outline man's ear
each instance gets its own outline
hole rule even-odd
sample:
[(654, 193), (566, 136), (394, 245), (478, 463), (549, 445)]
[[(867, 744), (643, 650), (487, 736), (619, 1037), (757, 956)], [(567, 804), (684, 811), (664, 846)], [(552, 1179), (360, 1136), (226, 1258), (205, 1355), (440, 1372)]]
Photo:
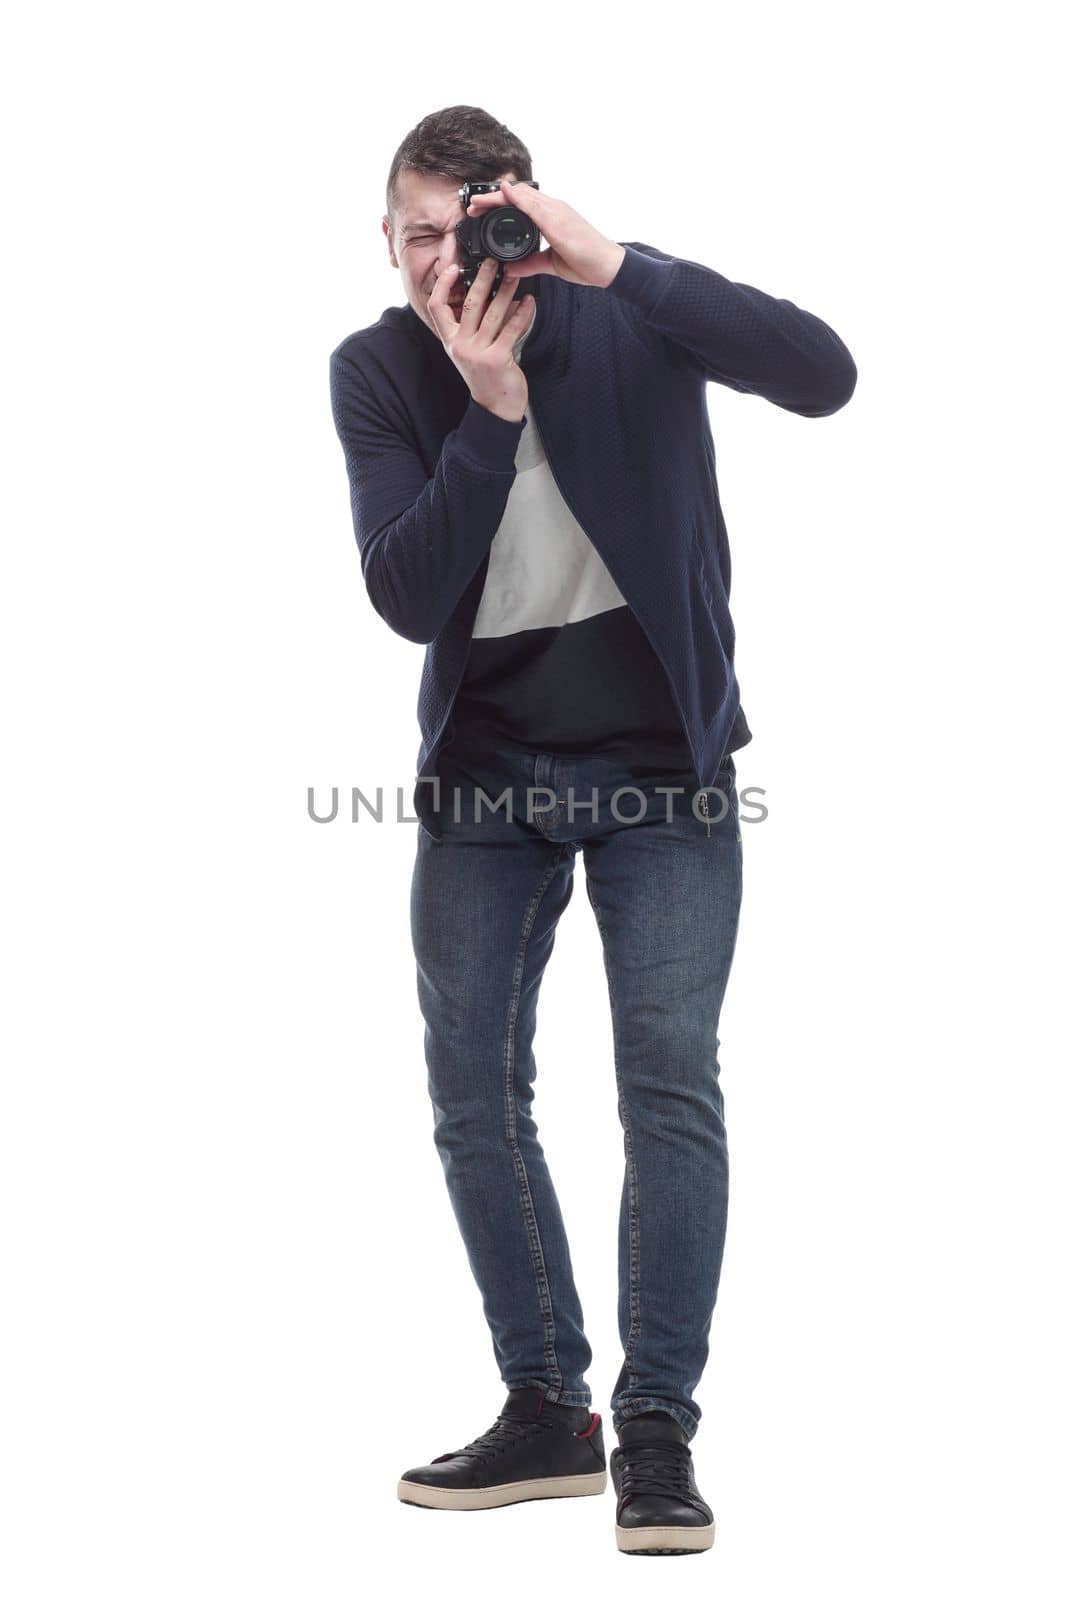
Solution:
[(393, 246), (391, 229), (388, 215), (387, 214), (382, 217), (382, 230), (388, 240), (390, 263), (395, 268), (399, 267)]

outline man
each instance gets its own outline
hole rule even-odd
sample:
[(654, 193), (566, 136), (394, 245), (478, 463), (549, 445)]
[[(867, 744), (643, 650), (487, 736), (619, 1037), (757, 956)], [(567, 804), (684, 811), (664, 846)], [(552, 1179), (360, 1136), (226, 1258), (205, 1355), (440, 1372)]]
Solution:
[[(485, 112), (460, 105), (423, 119), (393, 157), (382, 226), (407, 299), (331, 354), (332, 410), (346, 461), (363, 574), (373, 606), (398, 634), (428, 646), (419, 699), (418, 834), (410, 910), (437, 1148), (509, 1397), (494, 1424), (467, 1444), (401, 1476), (399, 1498), (423, 1506), (472, 1510), (543, 1497), (600, 1493), (606, 1486), (603, 1429), (584, 1376), (591, 1359), (559, 1207), (532, 1116), (536, 1000), (559, 918), (569, 902), (578, 847), (602, 942), (611, 1007), (625, 1168), (619, 1227), (619, 1328), (625, 1357), (611, 1401), (617, 1548), (627, 1552), (672, 1553), (710, 1548), (715, 1518), (696, 1486), (689, 1444), (701, 1418), (693, 1393), (705, 1366), (725, 1235), (728, 1167), (716, 1030), (735, 946), (743, 885), (734, 752), (751, 739), (733, 666), (729, 546), (719, 504), (705, 394), (709, 379), (807, 417), (830, 415), (851, 398), (857, 371), (838, 335), (808, 311), (643, 244), (613, 242), (565, 202), (534, 187), (527, 146)], [(541, 250), (505, 270), (489, 259), (464, 289), (460, 189), (465, 181), (500, 184), (470, 201), (469, 218), (508, 203), (526, 213), (541, 233)]]

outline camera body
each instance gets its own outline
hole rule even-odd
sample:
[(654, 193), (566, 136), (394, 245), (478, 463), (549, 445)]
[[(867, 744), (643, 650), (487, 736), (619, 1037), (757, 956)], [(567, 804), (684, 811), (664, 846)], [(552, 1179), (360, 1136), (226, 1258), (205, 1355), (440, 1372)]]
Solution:
[[(470, 288), (484, 260), (491, 257), (501, 263), (490, 292), (490, 299), (494, 295), (502, 279), (505, 264), (521, 260), (540, 249), (541, 235), (530, 217), (512, 204), (489, 209), (477, 217), (465, 217), (456, 223), (455, 229), (462, 257), (460, 276), (466, 289)], [(472, 196), (500, 190), (499, 182), (465, 182), (458, 192), (465, 211)], [(534, 189), (540, 187), (534, 180), (527, 180)]]

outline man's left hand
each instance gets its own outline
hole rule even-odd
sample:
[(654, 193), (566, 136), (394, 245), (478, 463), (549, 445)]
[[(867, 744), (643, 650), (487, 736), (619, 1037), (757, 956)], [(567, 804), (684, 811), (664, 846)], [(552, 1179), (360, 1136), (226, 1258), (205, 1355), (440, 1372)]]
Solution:
[(525, 182), (513, 183), (505, 179), (498, 190), (471, 198), (467, 215), (474, 217), (486, 213), (492, 206), (512, 205), (527, 214), (535, 224), (549, 247), (518, 261), (501, 263), (506, 273), (518, 277), (547, 272), (573, 283), (607, 288), (618, 271), (625, 254), (624, 246), (605, 237), (565, 202), (549, 197)]

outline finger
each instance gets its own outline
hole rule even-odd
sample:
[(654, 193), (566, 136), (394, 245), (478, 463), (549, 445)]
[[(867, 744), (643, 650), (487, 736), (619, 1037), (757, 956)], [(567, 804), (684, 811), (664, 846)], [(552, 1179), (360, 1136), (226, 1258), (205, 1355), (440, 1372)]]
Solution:
[(512, 301), (518, 287), (517, 280), (506, 274), (495, 296), (486, 307), (480, 325), (480, 331), (485, 331), (488, 336), (486, 342), (491, 342), (497, 335), (510, 310)]
[(501, 182), (501, 192), (506, 202), (514, 205), (528, 215), (536, 222), (543, 213), (547, 198), (541, 190), (534, 188), (524, 180), (514, 183), (506, 179)]
[(499, 189), (483, 194), (472, 195), (467, 209), (469, 214), (476, 214), (476, 208), (486, 209), (493, 206), (498, 206), (510, 203)]
[(533, 314), (534, 296), (527, 292), (520, 299), (513, 302), (495, 343), (512, 347), (529, 326)]
[(482, 311), (495, 275), (498, 264), (494, 258), (488, 257), (482, 262), (464, 301), (459, 322), (460, 327), (466, 332), (479, 327)]
[(459, 326), (459, 321), (449, 303), (449, 296), (453, 291), (456, 275), (459, 271), (458, 265), (454, 264), (444, 268), (438, 277), (427, 303), (430, 315), (436, 329), (440, 335), (453, 331)]
[(556, 275), (555, 263), (553, 251), (551, 247), (523, 258), (507, 261), (507, 272), (521, 278), (541, 273), (549, 273)]
[(546, 198), (543, 191), (533, 187), (527, 180), (512, 181), (508, 179), (502, 179), (498, 189), (486, 193), (473, 195), (470, 200), (468, 209), (472, 209), (480, 203), (488, 205), (515, 204), (522, 202), (525, 210), (527, 201), (531, 212), (534, 206)]

